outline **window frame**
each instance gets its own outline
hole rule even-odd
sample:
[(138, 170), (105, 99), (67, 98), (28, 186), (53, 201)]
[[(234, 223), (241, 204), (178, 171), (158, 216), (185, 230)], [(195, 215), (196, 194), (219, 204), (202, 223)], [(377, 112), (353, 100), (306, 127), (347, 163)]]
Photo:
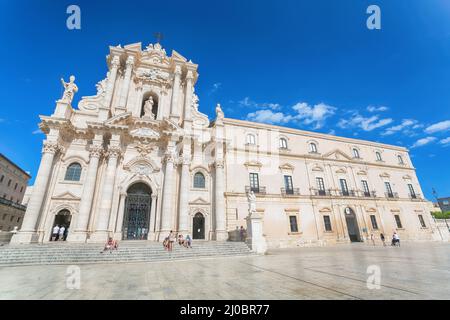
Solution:
[(284, 150), (288, 149), (288, 145), (287, 138), (283, 137), (280, 137), (279, 140), (279, 148)]
[(256, 145), (256, 135), (252, 133), (247, 133), (246, 138), (246, 144), (249, 145)]
[[(64, 181), (69, 182), (80, 182), (83, 169), (82, 165), (78, 162), (71, 162), (67, 167), (64, 176)], [(75, 169), (71, 169), (75, 167), (76, 166), (78, 167)], [(79, 174), (76, 170), (79, 169)]]
[(400, 216), (399, 214), (395, 214), (394, 217), (394, 219), (396, 223), (397, 229), (403, 229), (403, 227)]
[(309, 145), (309, 151), (310, 153), (314, 153), (314, 154), (318, 153), (318, 148), (316, 143), (314, 142), (310, 142)]
[(323, 215), (323, 220), (325, 232), (331, 232), (333, 231), (332, 226), (331, 219), (330, 215)]
[(383, 161), (383, 159), (381, 153), (382, 152), (377, 151), (375, 152), (376, 156), (376, 160), (379, 161)]
[[(259, 174), (255, 172), (250, 172), (249, 174), (250, 190), (254, 192), (259, 193), (260, 187)], [(255, 181), (257, 183), (254, 185)]]
[(355, 159), (360, 159), (361, 157), (360, 158), (360, 153), (358, 149), (356, 148), (352, 148), (353, 156)]
[[(289, 221), (290, 233), (299, 233), (299, 228), (297, 215), (289, 215)], [(292, 222), (293, 218), (295, 220), (295, 224), (293, 225), (293, 221)], [(293, 230), (293, 227), (294, 226), (295, 226), (295, 230)]]
[[(193, 178), (193, 188), (196, 189), (206, 189), (206, 179), (205, 174), (200, 171), (198, 171), (194, 173)], [(203, 180), (202, 179), (202, 184), (198, 185), (196, 184), (198, 181), (197, 177), (198, 177), (201, 176)]]
[(370, 218), (373, 231), (374, 230), (379, 230), (377, 221), (376, 216), (377, 215), (372, 214), (374, 215), (370, 215)]

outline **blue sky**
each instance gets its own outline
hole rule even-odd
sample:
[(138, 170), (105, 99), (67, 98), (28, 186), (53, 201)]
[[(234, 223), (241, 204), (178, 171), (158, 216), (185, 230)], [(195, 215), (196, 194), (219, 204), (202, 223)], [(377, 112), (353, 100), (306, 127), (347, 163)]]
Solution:
[[(43, 135), (37, 132), (38, 114), (50, 115), (62, 91), (59, 79), (74, 73), (79, 90), (76, 98), (95, 94), (95, 84), (105, 77), (108, 46), (141, 42), (145, 45), (154, 41), (153, 33), (160, 31), (165, 37), (162, 44), (169, 53), (173, 48), (199, 65), (200, 76), (196, 88), (200, 101), (200, 110), (212, 118), (215, 104), (220, 101), (227, 117), (260, 121), (348, 137), (353, 137), (408, 147), (426, 196), (432, 198), (431, 189), (435, 187), (440, 196), (450, 196), (450, 0), (382, 0), (240, 1), (149, 1), (0, 1), (0, 38), (3, 49), (0, 54), (3, 63), (0, 74), (0, 151), (35, 176), (39, 163)], [(81, 30), (67, 30), (66, 25), (66, 9), (72, 3), (81, 7)], [(366, 9), (371, 3), (381, 7), (381, 30), (368, 30)]]

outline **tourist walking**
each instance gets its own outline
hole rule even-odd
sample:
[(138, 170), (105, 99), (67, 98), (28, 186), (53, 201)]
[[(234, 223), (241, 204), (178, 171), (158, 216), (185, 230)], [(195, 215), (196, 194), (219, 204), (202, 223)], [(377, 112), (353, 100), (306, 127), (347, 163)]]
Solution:
[(175, 241), (175, 235), (172, 230), (171, 230), (169, 234), (168, 241), (169, 239), (168, 250), (171, 251), (173, 250), (173, 245)]
[(64, 241), (66, 241), (69, 231), (69, 228), (66, 228), (64, 233), (63, 240)]
[(383, 233), (381, 233), (380, 236), (381, 240), (383, 244), (383, 246), (386, 246), (385, 239), (385, 237)]
[(65, 229), (64, 225), (60, 227), (59, 232), (59, 240), (63, 240), (64, 236)]
[(375, 246), (375, 242), (374, 235), (372, 232), (370, 238), (371, 236), (371, 240), (373, 244), (373, 246)]
[(187, 235), (184, 242), (184, 246), (187, 248), (192, 248), (191, 244), (192, 242), (192, 240), (189, 235)]
[(399, 246), (400, 248), (400, 239), (399, 235), (395, 232), (394, 232), (392, 241), (394, 246)]
[(52, 232), (52, 237), (51, 241), (54, 240), (52, 241), (56, 241), (58, 240), (59, 232), (59, 225), (55, 225)]
[(240, 228), (240, 241), (245, 241), (245, 230), (242, 225)]

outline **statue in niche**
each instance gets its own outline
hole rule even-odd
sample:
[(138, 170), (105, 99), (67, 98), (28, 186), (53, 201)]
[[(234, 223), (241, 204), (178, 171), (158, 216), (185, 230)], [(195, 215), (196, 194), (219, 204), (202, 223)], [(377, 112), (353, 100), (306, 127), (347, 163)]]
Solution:
[(154, 101), (152, 96), (150, 96), (146, 101), (144, 105), (144, 118), (149, 118), (153, 120), (155, 120), (155, 116), (152, 110), (153, 110)]
[(74, 95), (78, 90), (78, 88), (76, 84), (74, 83), (75, 79), (75, 78), (72, 74), (69, 79), (70, 79), (68, 83), (63, 80), (65, 79), (61, 78), (61, 82), (64, 88), (64, 91), (63, 96), (60, 100), (69, 104), (72, 102)]
[(256, 212), (256, 197), (253, 191), (251, 191), (247, 193), (249, 209), (249, 213), (250, 215)]

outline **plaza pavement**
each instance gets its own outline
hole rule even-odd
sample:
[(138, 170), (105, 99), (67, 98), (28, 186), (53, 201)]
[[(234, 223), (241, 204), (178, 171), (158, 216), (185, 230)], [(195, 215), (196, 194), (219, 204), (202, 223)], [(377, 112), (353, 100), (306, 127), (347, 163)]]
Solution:
[[(266, 256), (258, 256), (206, 259), (170, 262), (81, 265), (80, 289), (67, 289), (67, 266), (62, 265), (42, 266), (0, 267), (0, 299), (262, 299), (450, 299), (450, 244), (440, 243), (403, 243), (401, 248), (374, 246), (360, 243), (325, 247), (272, 250)], [(371, 274), (367, 274), (367, 268), (372, 265), (379, 266), (381, 273), (380, 289), (368, 289), (366, 280)]]

